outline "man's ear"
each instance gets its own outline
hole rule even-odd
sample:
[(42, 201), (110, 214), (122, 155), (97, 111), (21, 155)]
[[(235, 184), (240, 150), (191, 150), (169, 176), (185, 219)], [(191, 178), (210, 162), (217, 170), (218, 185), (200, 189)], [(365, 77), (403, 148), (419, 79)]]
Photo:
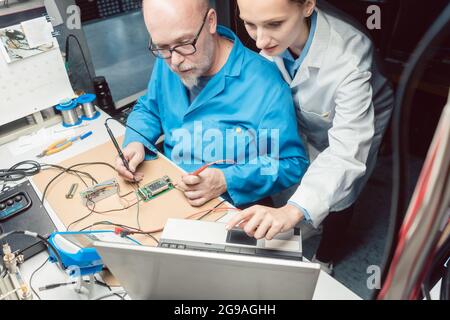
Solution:
[(210, 9), (209, 14), (208, 12), (207, 23), (206, 21), (208, 28), (209, 26), (209, 32), (212, 34), (216, 34), (218, 22), (217, 13), (215, 9)]

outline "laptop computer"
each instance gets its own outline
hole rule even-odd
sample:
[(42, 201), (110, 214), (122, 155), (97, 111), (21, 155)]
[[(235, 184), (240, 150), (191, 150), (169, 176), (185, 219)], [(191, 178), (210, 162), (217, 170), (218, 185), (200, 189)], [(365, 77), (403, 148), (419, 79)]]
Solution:
[(302, 246), (300, 229), (293, 229), (277, 235), (271, 240), (260, 239), (258, 240), (253, 237), (249, 237), (242, 229), (237, 228), (227, 231), (224, 223), (217, 222), (181, 219), (168, 219), (161, 236), (159, 246), (165, 248), (187, 249), (223, 253), (243, 254), (247, 255), (295, 260), (302, 261)]
[(94, 245), (105, 264), (127, 292), (131, 298), (139, 300), (156, 299), (224, 300), (261, 299), (282, 300), (293, 299), (312, 299), (321, 267), (317, 264), (290, 260), (267, 258), (238, 254), (233, 254), (154, 247), (103, 242), (95, 242)]

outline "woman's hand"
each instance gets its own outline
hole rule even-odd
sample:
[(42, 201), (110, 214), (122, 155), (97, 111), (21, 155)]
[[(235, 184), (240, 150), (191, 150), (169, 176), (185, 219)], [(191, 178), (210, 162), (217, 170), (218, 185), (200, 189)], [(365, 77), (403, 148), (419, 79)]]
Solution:
[(245, 231), (247, 235), (260, 239), (265, 238), (270, 241), (273, 237), (279, 233), (287, 231), (295, 227), (295, 225), (303, 219), (304, 215), (302, 211), (296, 207), (288, 204), (288, 205), (278, 209), (259, 205), (248, 208), (237, 214), (228, 222), (226, 228), (229, 230), (237, 225)]

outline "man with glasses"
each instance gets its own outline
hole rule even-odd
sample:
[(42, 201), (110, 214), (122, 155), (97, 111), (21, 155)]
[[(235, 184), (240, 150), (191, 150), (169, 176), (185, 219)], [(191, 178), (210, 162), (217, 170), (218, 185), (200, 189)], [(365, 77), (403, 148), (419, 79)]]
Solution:
[[(217, 13), (209, 7), (207, 0), (144, 0), (143, 7), (144, 19), (151, 38), (149, 49), (157, 58), (149, 85), (147, 94), (139, 99), (128, 119), (128, 125), (145, 135), (150, 141), (155, 141), (164, 134), (164, 154), (186, 171), (178, 185), (192, 206), (200, 206), (212, 199), (222, 195), (236, 206), (247, 206), (299, 182), (309, 162), (297, 131), (296, 118), (289, 88), (273, 64), (245, 47), (231, 30), (217, 25)], [(144, 173), (135, 170), (147, 156), (146, 140), (132, 130), (127, 130), (124, 142), (124, 156), (129, 161), (129, 172), (119, 157), (116, 161), (116, 168), (124, 179), (141, 181)], [(220, 162), (198, 173), (194, 171), (213, 161)]]

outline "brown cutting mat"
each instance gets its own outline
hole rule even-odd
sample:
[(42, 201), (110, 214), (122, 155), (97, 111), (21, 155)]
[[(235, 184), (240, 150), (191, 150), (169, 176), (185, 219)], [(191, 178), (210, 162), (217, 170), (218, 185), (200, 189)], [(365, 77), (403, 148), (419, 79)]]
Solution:
[[(128, 209), (100, 214), (95, 212), (89, 215), (90, 210), (82, 203), (79, 192), (86, 188), (78, 176), (70, 174), (64, 174), (51, 184), (46, 193), (46, 199), (54, 211), (67, 228), (73, 222), (86, 216), (89, 216), (78, 223), (72, 224), (69, 231), (76, 231), (100, 221), (108, 221), (132, 227), (138, 228), (137, 219), (138, 206), (134, 205), (137, 199), (134, 192), (123, 198), (115, 195), (100, 201), (95, 206), (95, 211), (101, 212), (129, 207)], [(220, 200), (216, 199), (212, 200), (200, 208), (191, 207), (180, 190), (173, 189), (148, 202), (139, 201), (139, 218), (141, 229), (147, 231), (163, 228), (168, 218), (186, 218), (195, 213), (210, 209), (220, 204)], [(175, 184), (180, 180), (182, 171), (161, 155), (156, 160), (144, 162), (138, 170), (144, 172), (144, 180), (139, 184), (142, 186), (167, 174)], [(78, 155), (68, 160), (58, 164), (66, 168), (78, 163), (101, 162), (106, 162), (114, 165), (115, 158), (117, 153), (112, 143), (109, 142)], [(91, 174), (99, 183), (116, 178), (120, 186), (120, 194), (124, 195), (134, 190), (132, 185), (123, 180), (113, 169), (106, 166), (98, 165), (85, 165), (74, 168)], [(43, 171), (32, 179), (42, 193), (51, 179), (61, 171), (50, 169)], [(145, 245), (156, 246), (156, 242), (146, 235), (132, 235), (135, 239)], [(224, 215), (224, 211), (211, 212), (203, 220), (215, 221)], [(72, 200), (65, 197), (73, 183), (80, 184), (75, 196)], [(100, 225), (92, 228), (92, 230), (113, 230), (114, 226)], [(89, 178), (84, 178), (88, 186), (92, 184)], [(159, 239), (160, 231), (153, 235)], [(201, 218), (201, 213), (191, 218)], [(226, 202), (218, 207), (229, 206)], [(120, 144), (122, 139), (118, 139)]]

